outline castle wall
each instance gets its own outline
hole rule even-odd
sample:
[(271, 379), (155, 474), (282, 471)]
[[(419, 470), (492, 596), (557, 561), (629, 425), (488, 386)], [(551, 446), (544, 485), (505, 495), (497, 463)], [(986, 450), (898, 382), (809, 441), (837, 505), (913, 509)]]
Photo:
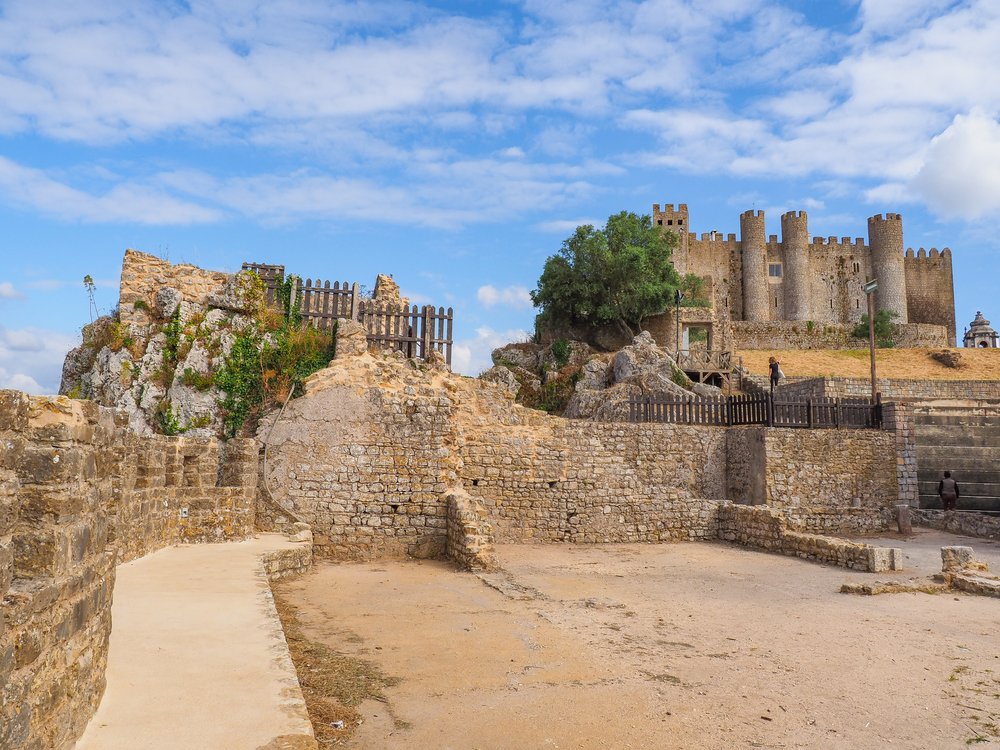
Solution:
[(944, 325), (948, 333), (949, 346), (956, 347), (956, 326), (951, 251), (947, 248), (939, 252), (932, 248), (928, 254), (921, 248), (915, 253), (911, 248), (906, 251), (904, 262), (907, 296), (907, 308), (909, 320), (915, 323), (924, 323)]
[(811, 293), (811, 258), (808, 242), (807, 215), (805, 211), (796, 212), (792, 211), (781, 216), (782, 238), (782, 248), (784, 256), (784, 308), (782, 318), (786, 320), (803, 321), (811, 319), (810, 310), (812, 306)]
[[(215, 441), (178, 438), (139, 438), (123, 431), (113, 412), (86, 401), (28, 396), (14, 391), (0, 391), (0, 660), (3, 701), (0, 707), (0, 747), (38, 750), (71, 747), (95, 711), (103, 693), (116, 562), (136, 558), (177, 541), (218, 541), (252, 534), (257, 454), (255, 440), (233, 441), (223, 447)], [(181, 518), (180, 508), (188, 509), (188, 518)]]
[(754, 321), (766, 321), (772, 317), (767, 275), (768, 249), (765, 239), (765, 217), (763, 211), (744, 211), (740, 217), (740, 230), (742, 277), (743, 319)]
[[(733, 347), (737, 350), (834, 349), (868, 349), (867, 339), (858, 338), (851, 335), (856, 324), (848, 324), (808, 321), (804, 322), (776, 321), (757, 323), (742, 321), (731, 321)], [(901, 348), (931, 348), (948, 346), (948, 337), (944, 326), (911, 323), (897, 326), (894, 336), (895, 345)]]
[(895, 323), (908, 323), (906, 282), (904, 266), (902, 220), (899, 214), (887, 213), (884, 218), (881, 214), (868, 219), (868, 229), (872, 268), (878, 287), (876, 293), (876, 307), (877, 311), (888, 310), (896, 313)]
[[(884, 400), (919, 401), (953, 400), (966, 401), (1000, 401), (1000, 381), (940, 380), (917, 380), (877, 378), (877, 387)], [(848, 398), (869, 398), (871, 393), (870, 379), (860, 378), (810, 378), (780, 386), (780, 396), (790, 398), (814, 398), (825, 397)]]

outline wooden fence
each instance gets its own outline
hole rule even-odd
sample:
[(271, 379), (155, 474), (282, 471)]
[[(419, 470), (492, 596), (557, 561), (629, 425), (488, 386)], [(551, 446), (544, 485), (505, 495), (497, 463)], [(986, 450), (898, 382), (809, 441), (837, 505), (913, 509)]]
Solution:
[(629, 403), (629, 419), (633, 422), (653, 422), (721, 426), (748, 425), (758, 424), (776, 427), (809, 428), (881, 428), (882, 420), (881, 399), (877, 398), (875, 403), (862, 399), (813, 398), (795, 401), (775, 401), (773, 395), (769, 393), (762, 395), (749, 395), (712, 398), (670, 398), (655, 396), (633, 396)]
[[(453, 309), (436, 308), (432, 306), (413, 307), (388, 305), (361, 298), (358, 284), (307, 279), (298, 283), (295, 293), (297, 299), (301, 299), (300, 309), (303, 320), (322, 330), (331, 330), (336, 319), (341, 318), (356, 320), (365, 327), (369, 344), (382, 348), (400, 350), (409, 358), (428, 359), (432, 350), (441, 353), (449, 365), (452, 361)], [(284, 266), (244, 263), (243, 270), (256, 272), (264, 282), (268, 304), (277, 304), (277, 287), (284, 279)]]

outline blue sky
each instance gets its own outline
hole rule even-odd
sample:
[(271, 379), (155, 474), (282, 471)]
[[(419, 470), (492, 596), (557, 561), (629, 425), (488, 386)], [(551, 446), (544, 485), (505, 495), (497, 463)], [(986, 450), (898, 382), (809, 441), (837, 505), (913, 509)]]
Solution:
[(89, 318), (83, 275), (94, 276), (101, 309), (115, 306), (121, 258), (127, 247), (214, 269), (236, 270), (244, 260), (280, 263), (299, 275), (371, 283), (378, 272), (391, 273), (414, 301), (456, 308), (456, 369), (473, 375), (487, 366), (489, 350), (532, 329), (529, 295), (545, 259), (579, 223), (598, 223), (621, 209), (649, 213), (652, 203), (689, 203), (693, 230), (736, 232), (741, 210), (765, 209), (769, 233), (778, 233), (780, 212), (805, 208), (813, 235), (865, 236), (868, 215), (901, 211), (907, 246), (953, 248), (959, 332), (979, 308), (996, 321), (1000, 242), (1000, 4), (993, 0), (827, 0), (633, 0), (409, 2), (217, 1), (168, 2), (0, 0), (0, 386), (37, 392), (56, 391), (63, 356)]

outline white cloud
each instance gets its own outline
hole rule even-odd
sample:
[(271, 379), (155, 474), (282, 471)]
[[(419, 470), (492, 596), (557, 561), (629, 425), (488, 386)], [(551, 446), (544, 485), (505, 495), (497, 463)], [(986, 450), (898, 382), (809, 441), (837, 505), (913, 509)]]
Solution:
[(0, 299), (22, 299), (24, 295), (17, 290), (11, 282), (4, 281), (0, 283)]
[(477, 300), (487, 308), (500, 304), (518, 309), (530, 308), (532, 303), (528, 289), (522, 286), (514, 285), (499, 289), (491, 285), (483, 285), (477, 291)]
[(585, 225), (600, 227), (604, 226), (605, 220), (583, 218), (575, 220), (565, 219), (552, 220), (536, 224), (535, 228), (543, 232), (563, 234), (567, 236), (575, 231), (577, 227)]
[(473, 338), (456, 341), (453, 348), (452, 367), (454, 371), (467, 375), (476, 375), (492, 366), (491, 354), (493, 350), (509, 343), (527, 341), (531, 339), (531, 333), (521, 329), (512, 329), (500, 332), (486, 326), (476, 328), (476, 336)]
[(124, 181), (100, 195), (74, 188), (37, 169), (26, 167), (0, 156), (0, 193), (6, 194), (13, 203), (32, 208), (61, 219), (89, 222), (121, 222), (147, 224), (190, 224), (217, 220), (220, 216), (217, 211), (175, 198), (164, 192), (145, 185)]
[(952, 124), (933, 140), (927, 150), (923, 164), (912, 182), (912, 188), (934, 212), (948, 218), (978, 219), (986, 215), (1000, 213), (1000, 122), (980, 111), (975, 111), (967, 115), (956, 116)]
[(76, 338), (60, 332), (38, 328), (10, 329), (0, 327), (0, 388), (11, 388), (37, 394), (44, 393), (53, 394), (58, 391), (65, 354), (77, 343)]

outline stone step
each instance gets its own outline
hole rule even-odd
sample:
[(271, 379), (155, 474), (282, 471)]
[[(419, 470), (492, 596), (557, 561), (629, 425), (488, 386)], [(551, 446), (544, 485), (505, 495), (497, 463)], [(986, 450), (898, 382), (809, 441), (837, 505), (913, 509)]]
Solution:
[(918, 450), (917, 455), (918, 475), (922, 478), (929, 478), (942, 475), (945, 470), (955, 473), (981, 473), (1000, 475), (1000, 462), (985, 461), (962, 454), (956, 454), (944, 460), (938, 460), (941, 456), (932, 456)]
[(915, 442), (917, 446), (935, 447), (939, 446), (946, 447), (959, 447), (964, 446), (969, 447), (992, 448), (1000, 449), (1000, 436), (984, 435), (971, 431), (959, 434), (936, 436), (923, 435), (918, 433), (915, 437)]
[(943, 445), (916, 445), (918, 457), (932, 461), (939, 459), (948, 460), (955, 458), (966, 458), (987, 463), (1000, 461), (1000, 447), (987, 446)]
[[(968, 497), (962, 496), (957, 503), (957, 509), (962, 510), (987, 511), (1000, 512), (1000, 498), (992, 497)], [(920, 508), (939, 509), (942, 507), (939, 497), (935, 494), (925, 494), (921, 493), (919, 497)]]
[[(967, 495), (972, 496), (1000, 497), (1000, 483), (996, 482), (988, 483), (965, 480), (956, 475), (960, 491), (963, 497)], [(939, 480), (918, 480), (918, 485), (920, 493), (936, 494)]]

